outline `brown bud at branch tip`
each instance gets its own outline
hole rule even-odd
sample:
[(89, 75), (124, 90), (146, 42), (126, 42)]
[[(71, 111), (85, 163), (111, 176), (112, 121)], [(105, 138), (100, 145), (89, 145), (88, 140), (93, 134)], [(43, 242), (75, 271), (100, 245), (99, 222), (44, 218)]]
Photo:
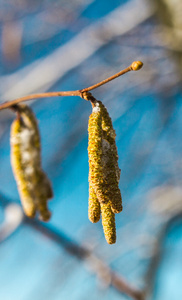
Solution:
[(140, 61), (134, 61), (131, 66), (131, 67), (133, 71), (137, 71), (141, 69), (143, 65), (144, 64)]

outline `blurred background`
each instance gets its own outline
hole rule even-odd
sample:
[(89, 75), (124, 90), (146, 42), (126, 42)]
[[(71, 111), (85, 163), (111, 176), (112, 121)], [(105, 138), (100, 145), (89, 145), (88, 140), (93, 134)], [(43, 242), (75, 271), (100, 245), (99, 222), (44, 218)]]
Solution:
[(81, 89), (102, 80), (128, 66), (135, 60), (141, 60), (145, 66), (138, 72), (131, 72), (93, 91), (93, 96), (102, 101), (111, 115), (117, 135), (117, 142), (121, 172), (120, 186), (123, 198), (124, 211), (116, 216), (117, 234), (117, 241), (115, 245), (108, 245), (105, 240), (101, 223), (91, 224), (88, 219), (88, 160), (87, 147), (88, 141), (87, 128), (88, 118), (91, 112), (91, 105), (79, 97), (49, 98), (29, 102), (39, 121), (42, 144), (43, 167), (52, 182), (55, 197), (48, 203), (53, 216), (48, 224), (30, 221), (23, 217), (16, 185), (10, 163), (10, 147), (9, 143), (10, 127), (15, 115), (9, 110), (0, 111), (0, 298), (4, 300), (43, 300), (72, 299), (76, 300), (119, 299), (133, 299), (123, 293), (122, 277), (136, 290), (132, 298), (138, 299), (137, 290), (145, 291), (146, 299), (158, 299), (173, 300), (182, 299), (182, 186), (182, 92), (181, 88), (182, 66), (182, 2), (178, 0), (115, 0), (111, 1), (81, 0), (68, 1), (62, 0), (51, 1), (41, 0), (0, 0), (0, 103), (37, 92)]

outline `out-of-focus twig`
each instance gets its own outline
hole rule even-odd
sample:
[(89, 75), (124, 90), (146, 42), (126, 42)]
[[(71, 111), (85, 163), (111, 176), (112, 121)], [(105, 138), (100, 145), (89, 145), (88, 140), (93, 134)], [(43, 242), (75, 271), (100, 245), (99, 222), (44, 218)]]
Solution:
[(145, 278), (146, 287), (145, 288), (145, 293), (147, 296), (151, 294), (154, 289), (155, 282), (156, 278), (156, 274), (162, 257), (165, 250), (163, 246), (165, 238), (172, 224), (178, 220), (182, 221), (182, 188), (179, 186), (165, 185), (167, 186), (160, 186), (151, 191), (149, 195), (150, 202), (151, 202), (150, 206), (150, 210), (153, 215), (152, 217), (155, 221), (155, 225), (157, 225), (158, 231), (157, 237), (153, 246), (151, 259)]
[[(101, 259), (95, 256), (94, 253), (85, 247), (79, 245), (74, 241), (67, 236), (62, 232), (53, 226), (46, 224), (34, 219), (30, 219), (25, 216), (21, 220), (22, 224), (24, 224), (39, 232), (50, 240), (56, 243), (62, 247), (68, 252), (72, 255), (81, 260), (85, 261), (86, 265), (93, 271), (96, 276), (104, 282), (107, 287), (111, 286), (120, 292), (129, 296), (135, 300), (145, 300), (143, 292), (135, 288), (120, 275), (111, 270), (109, 266)], [(6, 211), (6, 207), (10, 207), (11, 203), (4, 195), (0, 195), (1, 203)], [(20, 205), (19, 208), (21, 210)]]
[(145, 298), (143, 292), (135, 288), (120, 275), (111, 270), (103, 261), (94, 255), (91, 251), (84, 247), (80, 246), (61, 232), (56, 228), (48, 224), (44, 224), (37, 220), (33, 220), (26, 218), (25, 219), (24, 223), (29, 226), (30, 226), (51, 240), (57, 243), (67, 251), (78, 258), (85, 261), (92, 269), (99, 279), (106, 282), (107, 287), (110, 285), (117, 289), (118, 291), (127, 295), (136, 300), (144, 300)]
[(78, 66), (95, 53), (95, 52), (114, 38), (122, 35), (130, 31), (153, 15), (153, 11), (150, 6), (148, 6), (144, 0), (132, 0), (123, 5), (123, 4), (119, 6), (98, 21), (85, 28), (68, 42), (54, 51), (49, 56), (37, 60), (13, 74), (9, 75), (1, 76), (0, 84), (1, 98), (5, 101), (21, 95), (32, 93), (37, 93), (38, 90), (46, 91), (47, 90), (69, 71)]
[(21, 207), (18, 205), (13, 203), (8, 205), (7, 205), (4, 210), (5, 212), (4, 216), (4, 220), (2, 224), (0, 224), (0, 242), (4, 241), (6, 239), (18, 228), (22, 221), (24, 216)]
[(3, 27), (2, 30), (2, 49), (3, 55), (7, 62), (14, 63), (15, 63), (19, 62), (20, 58), (20, 53), (22, 37), (22, 27), (20, 22), (14, 21), (11, 22), (5, 22)]

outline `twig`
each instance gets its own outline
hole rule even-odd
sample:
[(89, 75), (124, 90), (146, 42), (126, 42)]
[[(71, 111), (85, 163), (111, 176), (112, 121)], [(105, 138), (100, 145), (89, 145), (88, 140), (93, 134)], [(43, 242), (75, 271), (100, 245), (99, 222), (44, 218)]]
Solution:
[[(112, 271), (108, 265), (101, 259), (96, 256), (92, 251), (83, 246), (81, 246), (62, 232), (56, 228), (51, 225), (45, 224), (35, 219), (30, 219), (25, 216), (21, 219), (23, 224), (29, 226), (33, 229), (39, 232), (50, 240), (58, 244), (59, 246), (64, 248), (65, 250), (79, 259), (86, 262), (87, 265), (92, 268), (97, 277), (104, 281), (107, 285), (109, 284), (119, 292), (125, 294), (129, 296), (135, 300), (143, 300), (145, 299), (142, 291), (139, 290), (134, 287), (128, 282), (121, 275), (116, 273)], [(11, 201), (6, 197), (0, 193), (0, 202), (4, 209), (8, 206), (12, 205), (12, 201)], [(5, 240), (2, 238), (1, 243)]]
[(109, 276), (109, 284), (121, 293), (123, 293), (129, 296), (135, 300), (144, 300), (145, 298), (143, 292), (139, 290), (134, 287), (129, 283), (120, 275), (113, 271), (100, 259), (94, 255), (91, 251), (84, 247), (79, 245), (75, 242), (71, 240), (65, 235), (57, 229), (50, 225), (44, 224), (37, 220), (32, 220), (25, 217), (24, 223), (38, 231), (53, 241), (64, 247), (66, 251), (75, 256), (79, 259), (84, 260), (89, 264), (94, 271), (98, 277), (107, 282)]
[(0, 106), (0, 110), (6, 109), (11, 107), (12, 106), (25, 101), (42, 98), (50, 97), (69, 96), (79, 96), (83, 98), (83, 93), (86, 93), (103, 85), (130, 71), (136, 71), (142, 68), (143, 64), (143, 63), (139, 61), (135, 61), (128, 67), (112, 76), (98, 83), (87, 88), (81, 89), (82, 90), (68, 91), (51, 92), (36, 94), (34, 94), (22, 97), (6, 102), (2, 103)]
[(165, 252), (164, 242), (167, 235), (171, 227), (174, 223), (178, 221), (181, 222), (182, 218), (182, 211), (180, 211), (175, 213), (175, 215), (169, 215), (167, 220), (166, 220), (158, 234), (156, 241), (158, 241), (154, 244), (153, 249), (153, 254), (148, 268), (145, 277), (145, 285), (144, 292), (147, 298), (149, 297), (152, 298), (153, 296), (152, 294), (155, 289), (157, 273), (161, 262)]

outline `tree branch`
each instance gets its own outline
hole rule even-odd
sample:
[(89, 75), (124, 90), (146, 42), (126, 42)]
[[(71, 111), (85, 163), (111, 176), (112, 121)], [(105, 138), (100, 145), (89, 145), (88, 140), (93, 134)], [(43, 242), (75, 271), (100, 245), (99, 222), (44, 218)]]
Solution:
[(68, 91), (50, 92), (44, 93), (34, 94), (26, 96), (21, 97), (7, 102), (2, 103), (0, 106), (0, 110), (6, 109), (11, 107), (12, 106), (22, 102), (31, 100), (36, 99), (51, 97), (68, 96), (79, 96), (83, 98), (83, 93), (86, 93), (99, 87), (109, 82), (130, 71), (136, 71), (142, 68), (143, 64), (143, 63), (139, 61), (135, 61), (128, 67), (112, 76), (98, 83), (87, 88), (81, 89), (82, 90)]

